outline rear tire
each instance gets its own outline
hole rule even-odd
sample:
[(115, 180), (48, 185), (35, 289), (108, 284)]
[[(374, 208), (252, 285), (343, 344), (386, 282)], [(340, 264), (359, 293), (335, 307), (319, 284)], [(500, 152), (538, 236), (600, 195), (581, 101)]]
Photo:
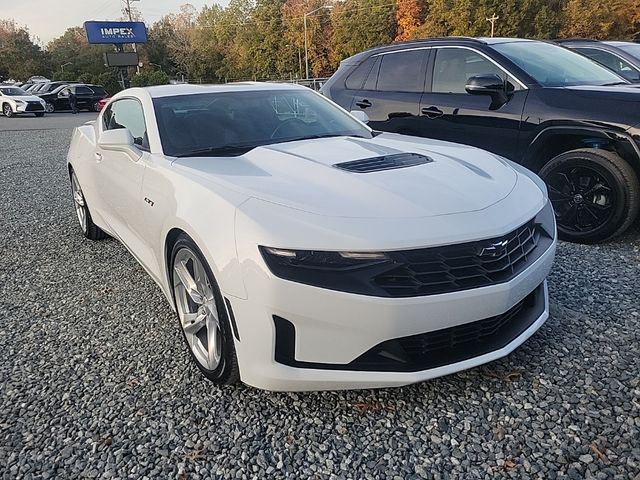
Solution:
[(559, 237), (565, 240), (578, 243), (595, 243), (611, 239), (623, 233), (636, 219), (640, 205), (640, 186), (637, 175), (629, 163), (614, 152), (592, 149), (578, 149), (559, 155), (543, 166), (539, 174), (549, 188), (549, 195), (555, 210)]
[(240, 378), (232, 331), (221, 292), (206, 260), (194, 241), (185, 234), (181, 234), (172, 249), (169, 280), (172, 286), (173, 297), (180, 326), (192, 360), (208, 380), (220, 385), (236, 384)]

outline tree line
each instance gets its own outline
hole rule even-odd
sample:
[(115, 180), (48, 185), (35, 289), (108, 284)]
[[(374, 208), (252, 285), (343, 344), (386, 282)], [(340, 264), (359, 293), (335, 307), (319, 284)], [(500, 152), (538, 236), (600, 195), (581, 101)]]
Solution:
[[(220, 82), (251, 79), (258, 80), (303, 78), (305, 74), (305, 46), (304, 23), (306, 13), (308, 55), (311, 77), (329, 76), (342, 59), (368, 48), (397, 41), (451, 35), (488, 36), (491, 30), (488, 18), (496, 15), (495, 36), (549, 39), (573, 37), (632, 40), (640, 37), (640, 2), (636, 0), (277, 0), (231, 0), (226, 8), (215, 4), (198, 11), (188, 3), (149, 26), (149, 42), (138, 47), (143, 66), (140, 75), (133, 75), (134, 84), (164, 83), (170, 77), (183, 77), (196, 82)], [(111, 93), (118, 90), (116, 71), (103, 66), (103, 53), (113, 49), (108, 45), (88, 45), (83, 27), (72, 27), (42, 49), (30, 35), (28, 29), (10, 20), (0, 20), (0, 79), (23, 80), (34, 74), (48, 75), (58, 79), (90, 81), (103, 84)]]

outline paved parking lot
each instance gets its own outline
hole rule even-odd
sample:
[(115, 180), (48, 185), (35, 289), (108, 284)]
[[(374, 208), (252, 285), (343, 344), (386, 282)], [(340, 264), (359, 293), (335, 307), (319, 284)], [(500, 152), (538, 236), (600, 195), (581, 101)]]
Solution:
[(640, 235), (638, 228), (613, 243), (597, 246), (561, 245), (551, 279), (552, 317), (531, 340), (507, 358), (456, 375), (405, 388), (374, 391), (291, 394), (262, 392), (245, 386), (218, 388), (205, 381), (188, 359), (177, 323), (160, 291), (122, 246), (113, 240), (93, 243), (82, 238), (71, 204), (64, 161), (73, 125), (95, 118), (95, 114), (56, 114), (42, 118), (0, 119), (0, 478), (335, 478), (344, 479), (449, 478), (640, 479)]

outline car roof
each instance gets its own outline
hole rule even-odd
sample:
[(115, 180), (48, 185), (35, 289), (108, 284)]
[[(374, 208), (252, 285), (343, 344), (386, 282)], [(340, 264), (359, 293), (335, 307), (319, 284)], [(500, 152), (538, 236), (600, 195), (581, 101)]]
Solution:
[(306, 87), (293, 84), (281, 83), (253, 82), (240, 82), (215, 85), (188, 84), (166, 85), (138, 88), (130, 90), (144, 90), (153, 98), (158, 98), (171, 96), (195, 94), (228, 92), (251, 91), (293, 90), (310, 90)]
[(527, 42), (531, 43), (544, 42), (540, 40), (503, 37), (477, 37), (452, 36), (448, 37), (436, 37), (423, 39), (419, 39), (402, 42), (398, 42), (383, 46), (374, 47), (354, 55), (342, 61), (347, 64), (360, 61), (374, 53), (389, 52), (415, 47), (422, 47), (434, 45), (492, 45), (508, 43), (522, 43)]

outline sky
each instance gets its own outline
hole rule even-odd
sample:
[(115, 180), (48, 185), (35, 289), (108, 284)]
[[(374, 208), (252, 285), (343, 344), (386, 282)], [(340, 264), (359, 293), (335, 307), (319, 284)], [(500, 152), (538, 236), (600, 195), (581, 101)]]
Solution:
[[(0, 19), (13, 19), (20, 25), (26, 25), (33, 37), (38, 37), (40, 45), (45, 45), (54, 38), (61, 35), (68, 27), (81, 26), (86, 20), (115, 20), (123, 16), (121, 11), (123, 0), (0, 0)], [(169, 13), (178, 12), (181, 5), (189, 2), (199, 11), (203, 6), (215, 3), (225, 6), (229, 0), (140, 0), (133, 3), (142, 13), (145, 22), (149, 25)]]

